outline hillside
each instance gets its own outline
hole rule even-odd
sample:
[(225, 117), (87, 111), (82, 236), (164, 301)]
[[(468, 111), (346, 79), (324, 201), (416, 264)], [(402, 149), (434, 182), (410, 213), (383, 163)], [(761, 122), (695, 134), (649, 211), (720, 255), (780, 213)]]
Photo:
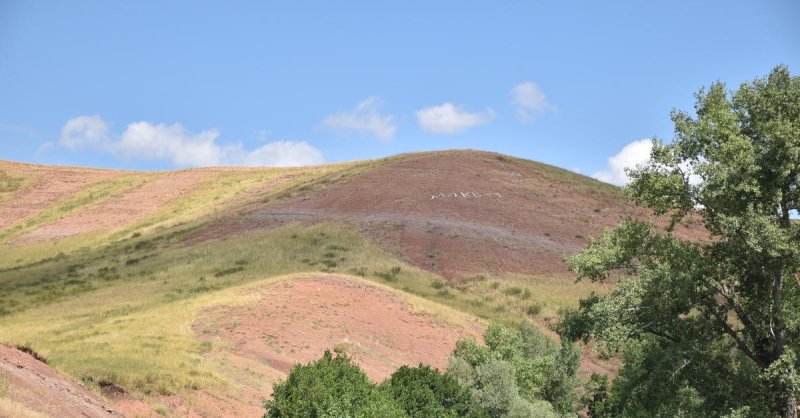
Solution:
[[(630, 206), (619, 189), (559, 168), (497, 154), (473, 151), (448, 151), (402, 155), (378, 160), (289, 169), (214, 168), (157, 172), (138, 172), (0, 163), (0, 343), (29, 346), (49, 361), (49, 366), (84, 386), (117, 411), (129, 416), (165, 414), (216, 416), (257, 414), (274, 381), (285, 375), (292, 363), (316, 358), (328, 347), (351, 355), (377, 381), (399, 365), (424, 362), (443, 368), (457, 338), (479, 335), (487, 321), (550, 323), (562, 307), (574, 305), (580, 297), (608, 289), (593, 283), (575, 284), (569, 277), (562, 258), (580, 248), (588, 237), (628, 216), (648, 218), (646, 211)], [(613, 374), (614, 365), (587, 355), (583, 370)], [(698, 234), (697, 227), (687, 225), (679, 233)]]
[(356, 228), (378, 245), (419, 267), (452, 279), (483, 273), (516, 273), (540, 275), (562, 275), (567, 273), (563, 258), (584, 246), (588, 236), (598, 236), (603, 230), (628, 217), (648, 218), (646, 211), (631, 206), (618, 188), (559, 168), (491, 153), (467, 151), (447, 151), (403, 156), (354, 177), (328, 183), (311, 193), (300, 193), (278, 202), (256, 203), (236, 212), (237, 217), (228, 217), (200, 230), (197, 236), (206, 239), (235, 235), (241, 231), (272, 227), (293, 222), (312, 223), (323, 221), (343, 222)]

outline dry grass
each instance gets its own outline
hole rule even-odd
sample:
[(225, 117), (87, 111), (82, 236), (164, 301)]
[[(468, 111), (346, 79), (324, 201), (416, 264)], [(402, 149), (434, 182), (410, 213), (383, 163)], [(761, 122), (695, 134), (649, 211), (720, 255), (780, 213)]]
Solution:
[(24, 187), (32, 181), (32, 178), (28, 177), (16, 176), (8, 174), (5, 170), (0, 170), (0, 203), (12, 197), (16, 192)]
[(23, 234), (37, 227), (57, 220), (89, 206), (100, 202), (138, 186), (148, 181), (154, 180), (160, 174), (148, 173), (137, 173), (133, 174), (124, 174), (92, 184), (53, 205), (46, 208), (0, 231), (0, 242), (10, 240)]
[[(237, 384), (225, 372), (224, 359), (213, 354), (213, 343), (199, 341), (191, 328), (199, 311), (213, 306), (244, 303), (247, 289), (308, 273), (321, 272), (357, 276), (403, 296), (419, 312), (437, 316), (454, 323), (460, 322), (466, 313), (487, 320), (511, 323), (526, 320), (543, 321), (593, 291), (603, 293), (607, 290), (595, 284), (574, 284), (571, 279), (512, 275), (496, 277), (478, 276), (457, 284), (449, 284), (440, 277), (407, 264), (375, 246), (349, 227), (327, 223), (310, 226), (292, 225), (189, 246), (182, 240), (212, 214), (256, 202), (268, 203), (327, 187), (331, 183), (360, 173), (392, 159), (298, 169), (230, 169), (152, 215), (118, 231), (93, 232), (58, 241), (20, 246), (4, 246), (0, 252), (0, 342), (28, 345), (47, 358), (50, 365), (75, 379), (109, 380), (140, 395), (182, 393), (188, 390)], [(130, 173), (97, 183), (1, 232), (1, 242), (154, 179), (157, 174)], [(287, 181), (276, 181), (289, 174)]]
[(32, 410), (25, 405), (9, 398), (0, 397), (0, 417), (29, 418), (52, 418), (51, 416)]
[[(229, 290), (248, 283), (259, 282), (290, 273), (320, 271), (345, 272), (355, 266), (368, 265), (371, 271), (381, 271), (402, 265), (401, 278), (427, 277), (419, 282), (427, 282), (428, 274), (399, 262), (368, 243), (357, 234), (333, 225), (324, 224), (307, 228), (294, 226), (242, 236), (223, 242), (216, 241), (192, 247), (178, 246), (179, 237), (130, 239), (97, 251), (82, 252), (22, 268), (0, 272), (0, 287), (6, 316), (0, 318), (0, 340), (18, 344), (28, 344), (47, 358), (53, 366), (76, 378), (92, 377), (94, 381), (105, 379), (143, 393), (174, 393), (186, 388), (206, 387), (219, 380), (200, 365), (206, 347), (196, 340), (190, 326), (198, 309), (218, 303), (229, 303), (236, 299)], [(332, 246), (345, 254), (337, 258), (338, 267), (324, 268), (320, 263)]]
[[(412, 294), (411, 302), (418, 310), (456, 321), (465, 312), (487, 319), (508, 322), (519, 321), (523, 310), (532, 302), (544, 305), (541, 315), (551, 315), (560, 307), (572, 303), (592, 289), (575, 287), (558, 279), (514, 277), (475, 279), (457, 287), (449, 285), (431, 286), (441, 278), (402, 262), (371, 244), (355, 232), (334, 224), (319, 224), (308, 228), (296, 225), (244, 235), (225, 241), (214, 241), (189, 247), (179, 245), (181, 235), (145, 236), (125, 240), (99, 250), (82, 252), (22, 268), (0, 271), (0, 292), (6, 315), (0, 317), (0, 340), (14, 344), (27, 344), (46, 357), (52, 366), (77, 379), (91, 377), (95, 382), (104, 379), (143, 394), (166, 394), (225, 383), (212, 365), (204, 364), (204, 354), (212, 347), (197, 340), (191, 328), (198, 311), (214, 305), (241, 302), (242, 287), (263, 285), (289, 274), (321, 271), (342, 274), (363, 273), (363, 279)], [(506, 290), (514, 285), (523, 289), (519, 294), (508, 295)], [(385, 272), (398, 271), (393, 279), (387, 282)], [(334, 259), (336, 266), (324, 263)], [(529, 298), (520, 297), (530, 290)]]
[(38, 418), (49, 418), (49, 416), (30, 409), (25, 405), (10, 398), (9, 395), (9, 384), (6, 377), (0, 372), (0, 417)]

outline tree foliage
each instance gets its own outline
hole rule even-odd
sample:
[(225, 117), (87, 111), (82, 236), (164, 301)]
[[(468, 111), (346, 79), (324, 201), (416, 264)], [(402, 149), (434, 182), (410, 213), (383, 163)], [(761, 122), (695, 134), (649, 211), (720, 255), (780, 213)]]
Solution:
[(443, 374), (436, 370), (422, 364), (415, 368), (402, 366), (385, 381), (382, 386), (410, 417), (461, 417), (472, 416), (477, 417), (485, 415), (483, 411), (473, 408), (471, 394), (466, 390), (449, 374)]
[[(742, 85), (732, 93), (720, 81), (696, 93), (695, 115), (674, 110), (675, 139), (668, 145), (655, 140), (650, 162), (629, 172), (632, 181), (626, 190), (637, 203), (651, 207), (657, 215), (669, 215), (673, 221), (667, 231), (658, 231), (650, 224), (628, 220), (594, 241), (567, 262), (578, 278), (602, 281), (614, 276), (619, 282), (606, 297), (593, 296), (582, 301), (578, 310), (564, 316), (561, 327), (562, 336), (574, 339), (595, 338), (607, 352), (622, 351), (625, 363), (603, 410), (610, 416), (797, 416), (799, 335), (800, 329), (800, 291), (798, 271), (800, 264), (800, 224), (791, 219), (800, 204), (800, 77), (792, 77), (785, 66), (778, 66), (767, 76)], [(698, 240), (680, 239), (674, 231), (680, 222), (701, 222), (709, 236)]]
[(548, 338), (530, 324), (526, 323), (518, 328), (508, 328), (498, 325), (491, 325), (484, 334), (485, 347), (479, 346), (475, 340), (460, 340), (449, 361), (448, 370), (462, 385), (470, 390), (476, 406), (483, 408), (493, 417), (537, 416), (544, 417), (566, 415), (575, 415), (578, 397), (576, 375), (579, 364), (579, 352), (570, 344), (560, 344)]
[(572, 345), (556, 343), (528, 323), (519, 328), (508, 328), (493, 324), (486, 331), (484, 337), (486, 347), (479, 346), (474, 339), (459, 341), (450, 359), (450, 366), (445, 373), (421, 364), (417, 367), (402, 366), (380, 385), (373, 384), (359, 367), (346, 355), (333, 356), (328, 350), (319, 361), (295, 365), (286, 379), (274, 384), (273, 399), (265, 401), (266, 417), (388, 417), (439, 418), (462, 417), (482, 418), (497, 417), (557, 417), (577, 415), (578, 397), (576, 373), (580, 354)]
[(376, 387), (359, 367), (345, 354), (334, 356), (326, 350), (322, 358), (306, 365), (299, 364), (294, 366), (286, 380), (276, 383), (273, 388), (273, 398), (266, 401), (264, 405), (267, 410), (264, 418), (293, 417), (317, 417), (321, 418), (348, 417), (366, 418), (379, 416), (392, 417), (404, 417), (405, 413), (390, 396)]

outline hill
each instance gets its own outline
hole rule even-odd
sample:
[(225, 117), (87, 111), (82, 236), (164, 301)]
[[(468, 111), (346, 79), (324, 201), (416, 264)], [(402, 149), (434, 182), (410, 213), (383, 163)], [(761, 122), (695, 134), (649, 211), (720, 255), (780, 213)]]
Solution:
[(258, 202), (236, 211), (236, 217), (227, 217), (199, 231), (197, 237), (204, 239), (225, 237), (249, 230), (272, 227), (293, 222), (314, 223), (324, 221), (342, 222), (354, 227), (380, 246), (419, 267), (451, 279), (456, 279), (482, 273), (516, 273), (540, 275), (563, 275), (567, 273), (563, 258), (583, 247), (590, 235), (594, 236), (627, 217), (647, 218), (648, 213), (631, 205), (618, 188), (556, 167), (496, 154), (471, 151), (447, 151), (401, 156), (350, 178), (322, 182), (322, 188), (306, 193), (302, 187), (293, 195), (277, 201)]
[[(402, 155), (378, 160), (289, 169), (214, 168), (157, 172), (138, 172), (0, 163), (0, 342), (29, 346), (48, 360), (50, 367), (84, 385), (122, 414), (146, 416), (158, 413), (210, 416), (256, 414), (273, 381), (286, 373), (290, 364), (318, 357), (326, 347), (350, 353), (375, 380), (403, 363), (427, 362), (442, 368), (456, 338), (478, 335), (487, 321), (513, 322), (523, 320), (547, 325), (562, 307), (576, 304), (579, 297), (608, 290), (592, 283), (575, 284), (568, 276), (562, 258), (582, 247), (588, 237), (628, 216), (648, 218), (648, 213), (628, 203), (619, 189), (559, 168), (497, 154), (473, 151), (448, 151)], [(615, 365), (586, 355), (584, 370), (612, 373)], [(698, 226), (684, 225), (679, 233), (698, 234)]]

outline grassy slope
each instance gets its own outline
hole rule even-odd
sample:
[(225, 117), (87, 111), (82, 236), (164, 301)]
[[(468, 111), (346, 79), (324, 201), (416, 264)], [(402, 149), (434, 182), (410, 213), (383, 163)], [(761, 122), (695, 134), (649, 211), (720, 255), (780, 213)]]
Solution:
[[(197, 312), (209, 306), (241, 302), (241, 287), (264, 284), (286, 274), (327, 271), (360, 276), (485, 319), (512, 322), (531, 316), (540, 319), (554, 315), (561, 307), (574, 304), (578, 298), (603, 288), (590, 284), (575, 285), (562, 279), (520, 276), (495, 277), (477, 276), (453, 286), (431, 273), (412, 267), (384, 252), (353, 231), (332, 223), (307, 227), (296, 225), (243, 235), (224, 241), (210, 241), (193, 247), (182, 244), (183, 237), (221, 207), (234, 207), (255, 201), (270, 202), (319, 188), (333, 181), (363, 172), (386, 161), (381, 160), (300, 170), (233, 170), (189, 195), (176, 200), (168, 208), (129, 227), (101, 234), (89, 234), (58, 242), (9, 248), (0, 258), (0, 341), (16, 344), (28, 344), (48, 358), (51, 365), (77, 379), (109, 380), (138, 393), (179, 393), (187, 388), (209, 387), (226, 383), (204, 354), (215, 348), (197, 340), (191, 327)], [(86, 196), (105, 198), (114, 194), (84, 191), (36, 214), (31, 219), (55, 219), (87, 205)], [(95, 186), (120, 192), (131, 185), (129, 178)], [(297, 175), (290, 180), (263, 191), (260, 187), (291, 171)], [(251, 191), (247, 200), (233, 198)], [(563, 176), (563, 170), (555, 170), (553, 175)], [(132, 181), (146, 181), (146, 174)]]
[(0, 170), (0, 203), (11, 198), (13, 194), (24, 187), (34, 179), (30, 177), (15, 176), (9, 174), (3, 170)]

